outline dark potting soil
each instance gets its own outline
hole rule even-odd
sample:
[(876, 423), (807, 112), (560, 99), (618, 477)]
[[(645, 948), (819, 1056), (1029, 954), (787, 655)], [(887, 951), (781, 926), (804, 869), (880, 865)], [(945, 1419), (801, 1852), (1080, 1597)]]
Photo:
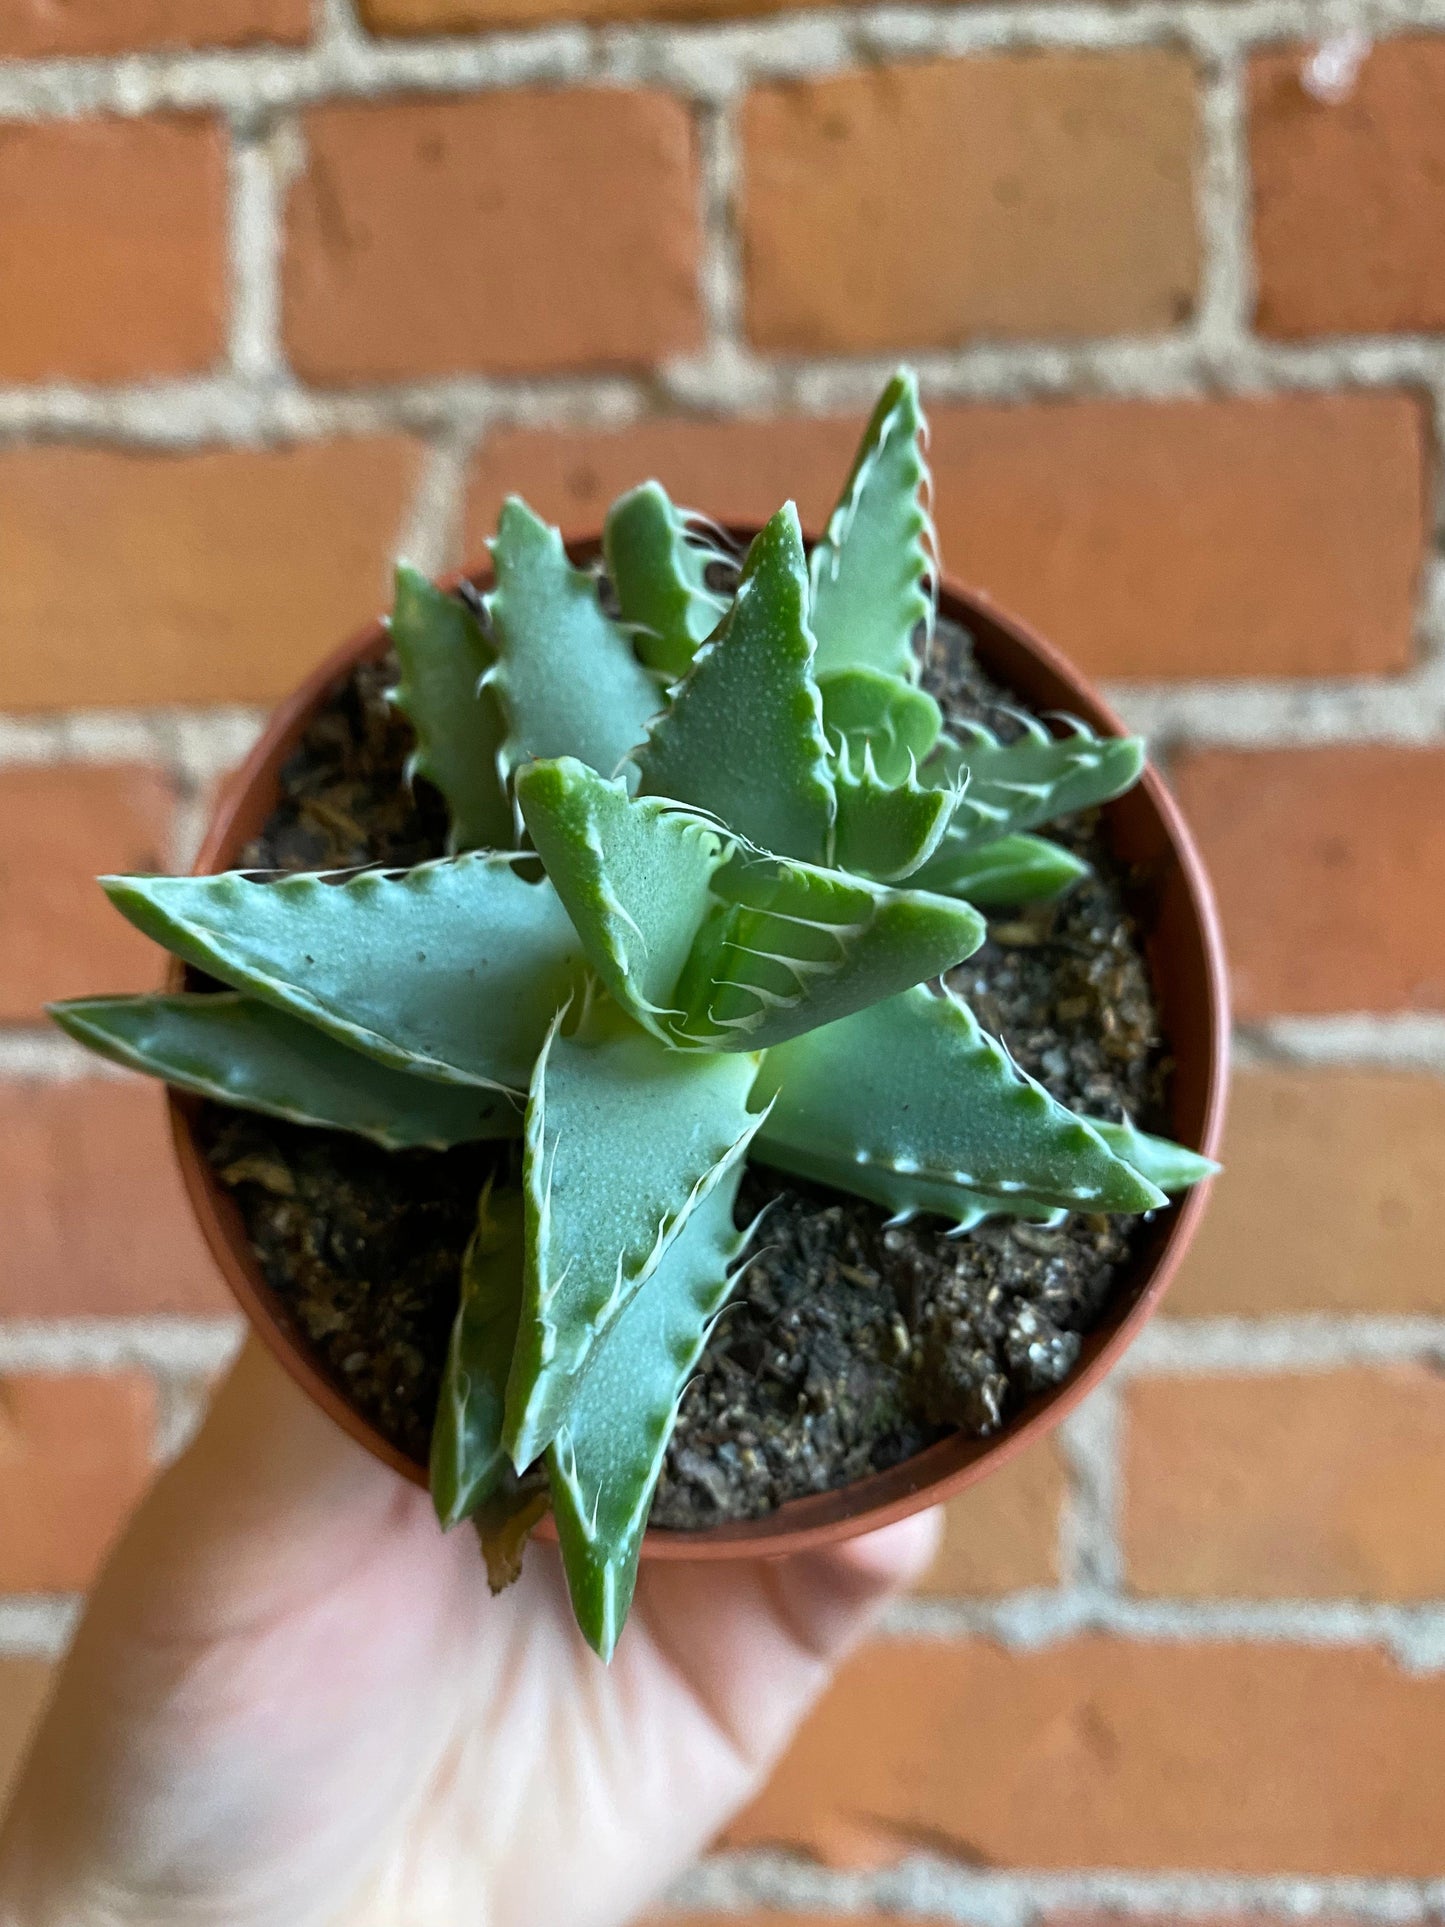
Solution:
[[(1143, 1230), (1138, 1219), (1074, 1214), (1055, 1229), (998, 1220), (955, 1239), (935, 1217), (890, 1227), (880, 1207), (755, 1166), (746, 1173), (737, 1206), (740, 1225), (768, 1207), (751, 1261), (687, 1392), (652, 1513), (653, 1524), (689, 1529), (761, 1514), (788, 1499), (833, 1488), (900, 1462), (956, 1426), (980, 1438), (996, 1430), (1027, 1397), (1067, 1376)], [(201, 1127), (212, 1164), (236, 1198), (269, 1281), (355, 1404), (407, 1453), (424, 1462), (464, 1247), (487, 1172), (516, 1176), (516, 1145), (388, 1154), (359, 1139), (208, 1106)], [(1070, 1106), (1160, 1129), (1166, 1069), (1138, 932), (1128, 906), (1140, 881), (1120, 870), (1092, 812), (1053, 830), (1091, 862), (1094, 873), (1058, 903), (993, 917), (988, 942), (948, 979), (1027, 1070)], [(402, 779), (411, 730), (385, 699), (393, 671), (367, 665), (334, 693), (282, 775), (280, 802), (242, 861), (254, 871), (411, 864), (443, 852), (446, 822), (440, 799), (423, 783), (412, 794)], [(979, 716), (1006, 736), (1019, 726), (1000, 693), (979, 673), (962, 630), (941, 624), (928, 681), (953, 717)]]

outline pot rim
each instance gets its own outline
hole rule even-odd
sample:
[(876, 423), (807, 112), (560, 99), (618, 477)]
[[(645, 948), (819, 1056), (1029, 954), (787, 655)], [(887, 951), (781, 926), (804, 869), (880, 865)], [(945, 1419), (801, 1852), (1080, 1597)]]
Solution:
[[(1206, 1182), (1155, 1216), (1155, 1235), (1084, 1342), (1079, 1361), (1063, 1382), (1031, 1398), (996, 1435), (980, 1441), (954, 1432), (900, 1465), (825, 1493), (794, 1499), (761, 1518), (690, 1530), (648, 1528), (643, 1558), (688, 1561), (782, 1556), (838, 1542), (890, 1524), (961, 1492), (1056, 1426), (1107, 1375), (1157, 1308), (1199, 1226), (1211, 1187)], [(1148, 942), (1151, 983), (1165, 1010), (1166, 1041), (1178, 1051), (1170, 1108), (1186, 1071), (1189, 1077), (1188, 1116), (1171, 1120), (1176, 1135), (1209, 1157), (1218, 1155), (1225, 1107), (1229, 1038), (1227, 972), (1219, 918), (1202, 859), (1177, 805), (1151, 762), (1135, 789), (1105, 808), (1116, 839), (1127, 817), (1131, 841), (1151, 851), (1163, 939)], [(172, 1135), (183, 1183), (207, 1245), (251, 1328), (298, 1386), (366, 1450), (416, 1485), (426, 1486), (426, 1473), (353, 1408), (265, 1280), (234, 1201), (217, 1180), (196, 1136), (197, 1099), (169, 1090)], [(221, 789), (191, 874), (230, 868), (273, 805), (280, 769), (325, 696), (358, 662), (383, 656), (390, 640), (379, 617), (326, 657), (274, 711), (249, 755)], [(1127, 734), (1120, 719), (1060, 651), (981, 592), (942, 577), (938, 610), (971, 631), (983, 667), (1035, 707), (1066, 710), (1105, 734)], [(595, 533), (565, 542), (576, 561), (591, 560), (601, 549)], [(490, 584), (489, 568), (450, 573), (441, 586)], [(1017, 686), (1022, 679), (1045, 691), (1045, 706)], [(736, 525), (728, 531), (744, 544), (756, 529)], [(177, 988), (183, 968), (173, 959), (167, 982)], [(556, 1536), (549, 1517), (538, 1536)]]

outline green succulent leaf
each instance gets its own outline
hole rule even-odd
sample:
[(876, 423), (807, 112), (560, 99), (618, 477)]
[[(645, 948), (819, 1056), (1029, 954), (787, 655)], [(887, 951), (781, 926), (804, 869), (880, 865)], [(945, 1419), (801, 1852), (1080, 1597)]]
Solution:
[(431, 1439), (430, 1488), (438, 1520), (448, 1530), (475, 1513), (503, 1481), (511, 1466), (502, 1442), (505, 1389), (521, 1311), (524, 1238), (524, 1198), (519, 1191), (495, 1190), (489, 1181), (480, 1198), (476, 1226), (462, 1260), (459, 1306), (449, 1343)]
[(833, 782), (813, 669), (814, 641), (808, 621), (808, 581), (797, 510), (789, 503), (761, 531), (749, 550), (735, 600), (711, 640), (704, 645), (636, 755), (642, 794), (665, 797), (715, 816), (723, 826), (764, 849), (811, 862), (824, 862), (834, 814)]
[(733, 1209), (742, 1167), (734, 1164), (693, 1212), (652, 1275), (630, 1301), (598, 1347), (546, 1457), (558, 1534), (575, 1614), (586, 1638), (604, 1660), (610, 1659), (632, 1600), (646, 1520), (683, 1394), (733, 1284), (731, 1272), (750, 1234), (734, 1230)]
[(915, 886), (958, 897), (984, 908), (1009, 907), (1058, 897), (1089, 873), (1089, 865), (1065, 848), (1041, 837), (1018, 833), (972, 847), (956, 847), (945, 838), (941, 849), (913, 875)]
[(893, 785), (881, 780), (870, 750), (866, 748), (860, 766), (841, 758), (835, 770), (837, 804), (833, 856), (839, 868), (878, 881), (896, 881), (918, 873), (937, 850), (962, 792), (921, 786), (912, 774)]
[(981, 724), (966, 725), (957, 739), (945, 737), (920, 775), (924, 783), (948, 786), (967, 771), (967, 791), (950, 824), (941, 855), (987, 843), (1005, 835), (1034, 829), (1066, 814), (1111, 800), (1135, 785), (1145, 765), (1145, 746), (1140, 738), (1100, 738), (1082, 722), (1072, 721), (1067, 734), (1055, 738), (1036, 719), (1020, 716), (1024, 731), (1016, 741), (1005, 744)]
[(498, 764), (505, 729), (495, 692), (482, 684), (494, 658), (475, 616), (458, 597), (444, 593), (416, 569), (403, 562), (397, 566), (393, 609), (388, 624), (402, 674), (393, 698), (412, 723), (418, 741), (407, 774), (425, 776), (442, 794), (450, 810), (450, 850), (511, 848), (515, 842), (513, 818)]
[(624, 781), (608, 781), (572, 758), (531, 764), (517, 774), (517, 794), (530, 837), (569, 915), (591, 964), (616, 999), (636, 1020), (662, 1039), (671, 1037), (670, 1018), (679, 1015), (673, 994), (698, 932), (711, 907), (710, 883), (732, 847), (708, 822), (661, 798), (630, 798)]
[(639, 741), (662, 700), (655, 682), (639, 663), (624, 633), (602, 610), (594, 577), (570, 564), (559, 531), (545, 524), (517, 497), (505, 502), (492, 548), (497, 585), (486, 601), (498, 659), (487, 680), (500, 701), (508, 732), (499, 757), (502, 771), (509, 779), (520, 764), (533, 758), (573, 756), (610, 776)]
[(395, 873), (365, 870), (337, 883), (308, 873), (262, 883), (235, 872), (209, 877), (108, 877), (100, 880), (112, 902), (134, 925), (182, 959), (260, 1000), (312, 1023), (338, 1041), (394, 1067), (453, 1082), (526, 1092), (533, 1062), (555, 1012), (570, 996), (583, 962), (576, 935), (551, 884), (526, 882), (507, 855), (472, 853)]
[(923, 452), (924, 423), (914, 373), (903, 369), (888, 383), (866, 430), (845, 489), (812, 556), (813, 621), (818, 641), (818, 674), (853, 668), (873, 668), (913, 680), (919, 673), (913, 638), (921, 623), (931, 630), (933, 615), (934, 548), (932, 522), (927, 505), (930, 478)]
[(928, 1200), (933, 1188), (1024, 1201), (1031, 1207), (1138, 1213), (1162, 1205), (1165, 1193), (1112, 1151), (1092, 1124), (1070, 1113), (1014, 1065), (1002, 1045), (982, 1031), (965, 1004), (920, 986), (767, 1053), (754, 1099), (774, 1103), (758, 1138), (756, 1156), (786, 1169), (821, 1178), (826, 1159), (831, 1183), (861, 1192), (901, 1208), (941, 1208)]
[(1170, 1140), (1141, 1132), (1130, 1122), (1119, 1123), (1090, 1119), (1092, 1127), (1116, 1155), (1128, 1163), (1146, 1179), (1171, 1196), (1217, 1174), (1221, 1168), (1216, 1162)]
[(679, 1040), (721, 1051), (768, 1048), (941, 973), (976, 950), (987, 932), (983, 919), (964, 903), (918, 891), (891, 889), (846, 874), (742, 851), (718, 872), (711, 887), (719, 902), (700, 933), (674, 998), (686, 1014), (674, 1027)]
[(520, 1136), (523, 1112), (515, 1098), (472, 1084), (445, 1083), (391, 1067), (350, 1048), (310, 1024), (251, 998), (230, 993), (147, 995), (78, 999), (48, 1007), (59, 1027), (102, 1056), (214, 1101), (316, 1127), (350, 1131), (389, 1149), (420, 1147), (442, 1149), (471, 1140)]
[(618, 498), (607, 512), (603, 534), (604, 557), (625, 624), (632, 633), (638, 655), (648, 667), (675, 679), (687, 674), (697, 649), (712, 633), (728, 607), (730, 597), (708, 586), (706, 575), (710, 562), (733, 560), (708, 539), (696, 515), (674, 506), (661, 484), (652, 479)]
[(942, 713), (936, 700), (926, 691), (900, 677), (878, 669), (852, 668), (818, 676), (825, 736), (838, 758), (847, 756), (856, 767), (869, 752), (880, 777), (887, 783), (903, 782), (932, 751), (943, 729)]
[(748, 1056), (678, 1052), (636, 1025), (600, 991), (589, 998), (576, 1030), (569, 1035), (558, 1018), (538, 1058), (527, 1112), (524, 1175), (528, 1214), (524, 1306), (507, 1392), (506, 1445), (519, 1471), (543, 1451), (567, 1417), (582, 1375), (599, 1341), (639, 1288), (645, 1285), (699, 1204), (742, 1158), (758, 1124), (747, 1103), (758, 1060)]

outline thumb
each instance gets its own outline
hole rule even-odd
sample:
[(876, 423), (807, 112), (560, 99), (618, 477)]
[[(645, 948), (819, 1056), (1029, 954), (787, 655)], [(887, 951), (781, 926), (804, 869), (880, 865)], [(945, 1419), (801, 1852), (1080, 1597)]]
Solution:
[(889, 1600), (925, 1572), (936, 1552), (941, 1529), (938, 1513), (930, 1511), (829, 1550), (733, 1566), (671, 1564), (646, 1567), (639, 1590), (640, 1614), (651, 1644), (659, 1646), (738, 1753), (760, 1773), (779, 1753), (844, 1656), (861, 1639)]

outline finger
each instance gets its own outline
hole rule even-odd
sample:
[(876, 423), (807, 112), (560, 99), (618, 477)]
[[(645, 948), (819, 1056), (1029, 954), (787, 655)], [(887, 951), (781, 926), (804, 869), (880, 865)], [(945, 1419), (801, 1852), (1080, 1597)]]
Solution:
[[(848, 1650), (861, 1638), (890, 1598), (925, 1570), (936, 1550), (940, 1526), (936, 1513), (927, 1513), (836, 1548), (777, 1561), (755, 1561), (732, 1566), (674, 1564), (646, 1567), (639, 1591), (640, 1616), (649, 1640), (683, 1680), (754, 1777), (771, 1763)], [(618, 1650), (625, 1664), (627, 1634)]]
[(298, 1388), (254, 1339), (247, 1342), (191, 1446), (159, 1480), (137, 1514), (104, 1577), (99, 1597), (114, 1610), (131, 1604), (150, 1619), (161, 1609), (168, 1631), (224, 1634), (334, 1583), (361, 1554), (396, 1532), (432, 1538), (426, 1497), (366, 1452)]

